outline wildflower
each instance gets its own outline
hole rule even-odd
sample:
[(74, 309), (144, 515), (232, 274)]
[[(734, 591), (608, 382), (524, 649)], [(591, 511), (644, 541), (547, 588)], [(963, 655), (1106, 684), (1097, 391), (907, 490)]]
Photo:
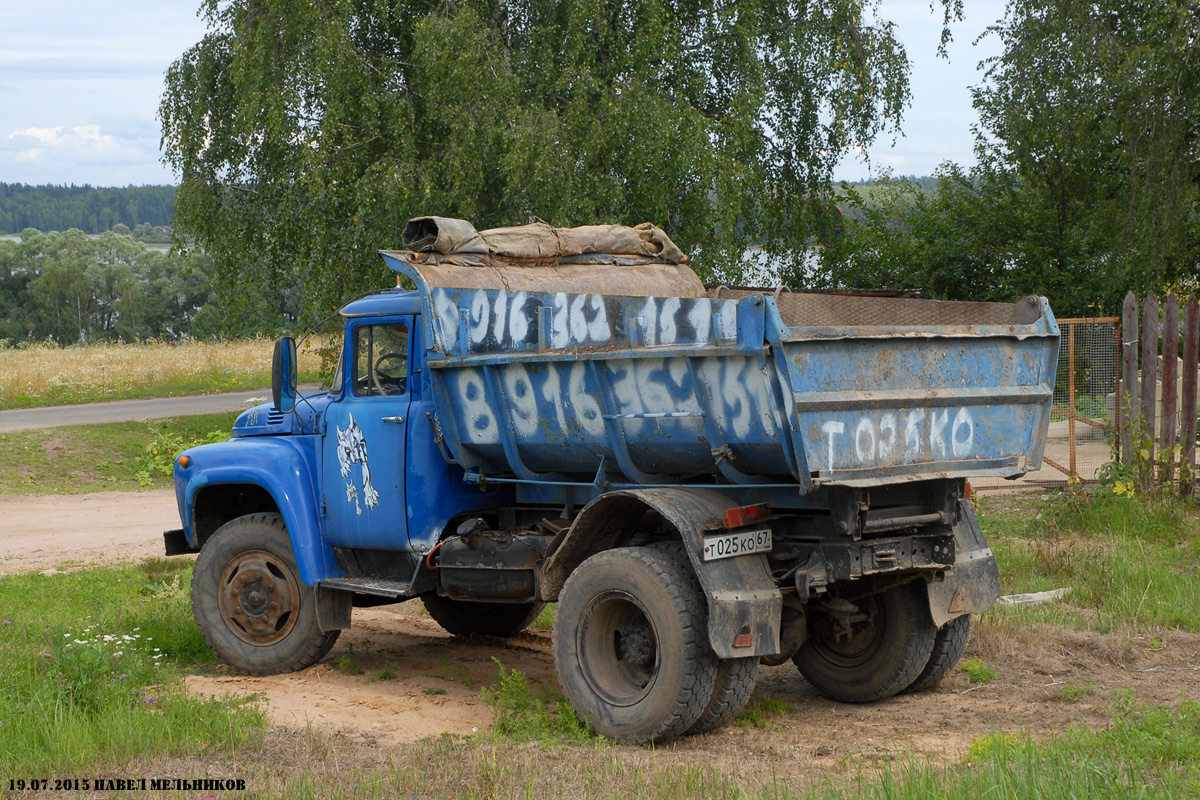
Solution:
[(11, 625), (13, 621), (4, 618), (3, 623), (5, 625)]
[(42, 654), (44, 658), (52, 658), (52, 655), (49, 653), (44, 653)]

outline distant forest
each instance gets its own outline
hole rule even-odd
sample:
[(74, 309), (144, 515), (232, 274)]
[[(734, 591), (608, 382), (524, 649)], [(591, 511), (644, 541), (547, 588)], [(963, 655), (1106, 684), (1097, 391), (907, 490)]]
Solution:
[(140, 224), (162, 227), (170, 226), (177, 187), (168, 185), (116, 188), (84, 186), (61, 186), (0, 183), (0, 234), (17, 234), (28, 227), (42, 231), (64, 231), (74, 228), (90, 234), (100, 234), (121, 224), (133, 230)]

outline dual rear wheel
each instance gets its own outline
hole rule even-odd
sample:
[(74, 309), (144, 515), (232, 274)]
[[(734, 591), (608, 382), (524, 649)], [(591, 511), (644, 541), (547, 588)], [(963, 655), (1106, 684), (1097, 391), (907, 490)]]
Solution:
[(571, 574), (561, 592), (555, 620), (553, 650), (559, 681), (574, 710), (600, 734), (629, 742), (658, 742), (719, 727), (741, 711), (752, 693), (758, 670), (758, 658), (719, 660), (708, 642), (706, 599), (678, 544), (611, 549), (588, 558)]
[(970, 631), (970, 618), (966, 615), (952, 620), (940, 628), (935, 627), (930, 617), (927, 598), (917, 582), (892, 587), (882, 593), (859, 599), (855, 603), (857, 613), (839, 619), (832, 614), (817, 614), (809, 632), (809, 638), (792, 659), (800, 672), (820, 694), (834, 700), (851, 703), (871, 702), (901, 693), (927, 690), (936, 686), (961, 659)]

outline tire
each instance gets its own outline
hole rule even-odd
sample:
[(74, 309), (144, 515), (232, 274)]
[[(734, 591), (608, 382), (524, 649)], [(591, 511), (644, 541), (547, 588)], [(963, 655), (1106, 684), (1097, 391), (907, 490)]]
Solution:
[(553, 652), (560, 685), (575, 711), (602, 735), (630, 743), (663, 742), (683, 735), (698, 721), (712, 700), (718, 665), (707, 639), (707, 608), (699, 584), (688, 568), (660, 550), (639, 547), (610, 550), (591, 556), (572, 572), (560, 593), (553, 633)]
[(918, 692), (934, 689), (957, 664), (962, 656), (970, 636), (971, 624), (969, 615), (963, 615), (943, 625), (937, 632), (932, 653), (926, 666), (916, 679), (905, 691), (910, 692)]
[(829, 618), (816, 614), (809, 638), (793, 658), (800, 672), (821, 695), (833, 700), (850, 703), (865, 703), (893, 696), (909, 687), (929, 662), (933, 648), (936, 630), (929, 615), (928, 604), (917, 584), (909, 583), (859, 600), (857, 604), (870, 618), (864, 623), (856, 623), (849, 641), (837, 641)]
[[(722, 659), (718, 661), (713, 693), (699, 719), (687, 730), (686, 735), (694, 735), (713, 731), (735, 718), (746, 706), (755, 688), (760, 661), (758, 657), (736, 659)], [(671, 541), (651, 544), (647, 547), (661, 552), (680, 564), (687, 564), (687, 556), (682, 542)]]
[(431, 617), (450, 634), (463, 637), (478, 634), (505, 638), (513, 636), (525, 630), (538, 617), (545, 606), (543, 602), (527, 603), (509, 603), (460, 601), (433, 594), (422, 595), (422, 600)]
[(196, 622), (205, 641), (222, 662), (247, 675), (264, 675), (290, 672), (310, 666), (328, 653), (341, 631), (321, 632), (317, 621), (315, 588), (302, 583), (285, 524), (278, 513), (259, 513), (240, 517), (223, 525), (205, 542), (195, 564), (192, 582), (192, 606)]
[(733, 719), (745, 709), (755, 689), (760, 662), (758, 657), (719, 660), (713, 693), (701, 716), (687, 731), (688, 735), (707, 733), (717, 729)]

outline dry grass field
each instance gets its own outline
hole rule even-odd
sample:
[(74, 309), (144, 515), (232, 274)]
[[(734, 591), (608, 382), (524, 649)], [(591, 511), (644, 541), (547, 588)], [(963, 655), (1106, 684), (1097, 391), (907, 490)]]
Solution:
[[(66, 347), (39, 345), (16, 349), (0, 349), (0, 410), (16, 408), (250, 389), (269, 385), (273, 342), (264, 338), (243, 340), (170, 343), (152, 341), (134, 344), (106, 343)], [(303, 347), (298, 355), (302, 381), (316, 380), (320, 359), (313, 347)]]

